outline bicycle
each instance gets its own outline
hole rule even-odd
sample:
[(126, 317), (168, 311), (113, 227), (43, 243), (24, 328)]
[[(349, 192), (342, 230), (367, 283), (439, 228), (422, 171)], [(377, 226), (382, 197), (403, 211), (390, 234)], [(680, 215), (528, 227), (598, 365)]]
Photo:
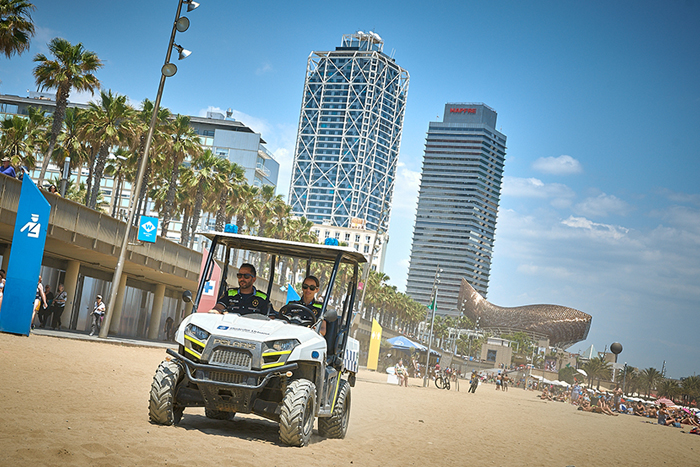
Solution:
[(440, 372), (436, 374), (435, 380), (435, 384), (438, 389), (444, 389), (449, 390), (450, 388), (450, 377), (449, 375), (445, 375), (444, 372), (440, 371)]

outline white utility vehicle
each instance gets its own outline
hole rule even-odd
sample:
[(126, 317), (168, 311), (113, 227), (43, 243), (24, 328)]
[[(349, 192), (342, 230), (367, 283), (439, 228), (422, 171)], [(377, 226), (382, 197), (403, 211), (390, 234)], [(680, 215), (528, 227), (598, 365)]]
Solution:
[[(192, 313), (183, 320), (175, 334), (180, 351), (167, 350), (168, 356), (159, 366), (154, 377), (150, 393), (149, 416), (152, 423), (171, 425), (179, 422), (186, 407), (204, 407), (207, 418), (229, 420), (237, 413), (254, 414), (279, 422), (280, 442), (293, 446), (304, 446), (309, 443), (315, 419), (318, 418), (318, 434), (331, 438), (344, 438), (348, 428), (352, 388), (358, 367), (358, 342), (348, 336), (352, 319), (359, 275), (359, 265), (366, 261), (364, 255), (345, 247), (293, 242), (220, 232), (202, 233), (212, 242), (210, 250), (194, 301), (193, 310), (197, 311), (212, 271), (218, 245), (224, 248), (224, 279), (232, 252), (258, 259), (262, 269), (269, 270), (267, 296), (271, 297), (277, 268), (286, 272), (290, 264), (300, 267), (306, 264), (306, 273), (325, 277), (321, 316), (326, 322), (326, 336), (319, 335), (321, 321), (308, 323), (314, 312), (301, 305), (287, 304), (278, 310), (273, 319), (267, 314), (234, 314)], [(192, 295), (186, 291), (182, 298), (191, 302)], [(225, 291), (225, 284), (218, 289), (216, 297)], [(283, 269), (277, 262), (279, 258), (285, 261)]]

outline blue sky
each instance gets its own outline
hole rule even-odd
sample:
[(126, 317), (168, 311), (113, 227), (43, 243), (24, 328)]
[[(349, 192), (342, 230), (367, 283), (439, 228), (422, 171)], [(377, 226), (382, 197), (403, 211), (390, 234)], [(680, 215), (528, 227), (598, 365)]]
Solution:
[[(177, 35), (176, 42), (194, 52), (167, 82), (162, 104), (175, 113), (202, 115), (208, 108), (233, 109), (235, 117), (262, 133), (282, 165), (278, 191), (287, 197), (307, 57), (312, 50), (330, 50), (339, 45), (343, 34), (372, 29), (385, 39), (385, 49), (411, 76), (393, 209), (386, 272), (401, 291), (405, 286), (427, 123), (440, 119), (445, 102), (484, 102), (498, 112), (498, 129), (507, 135), (507, 155), (488, 299), (501, 307), (549, 302), (577, 308), (594, 316), (588, 340), (572, 347), (573, 352), (593, 344), (600, 351), (616, 340), (625, 346), (619, 360), (644, 368), (667, 362), (668, 375), (677, 377), (700, 372), (700, 151), (700, 3), (692, 1), (548, 2), (405, 2), (244, 2), (201, 0), (201, 7), (188, 14), (191, 30)], [(34, 17), (38, 31), (29, 53), (10, 59), (0, 58), (0, 93), (23, 95), (34, 89), (31, 58), (58, 35), (96, 52), (106, 64), (98, 74), (104, 88), (129, 96), (135, 103), (154, 98), (176, 5), (175, 0), (106, 2), (37, 0)], [(77, 102), (90, 97), (73, 96)]]

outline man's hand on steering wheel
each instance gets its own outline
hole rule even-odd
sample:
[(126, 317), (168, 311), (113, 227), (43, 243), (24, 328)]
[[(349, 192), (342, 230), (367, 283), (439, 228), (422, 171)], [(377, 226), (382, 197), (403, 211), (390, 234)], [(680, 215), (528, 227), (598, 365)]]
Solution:
[(316, 323), (316, 316), (312, 309), (304, 305), (297, 303), (289, 303), (281, 308), (278, 312), (279, 316), (291, 323), (306, 326), (310, 326)]

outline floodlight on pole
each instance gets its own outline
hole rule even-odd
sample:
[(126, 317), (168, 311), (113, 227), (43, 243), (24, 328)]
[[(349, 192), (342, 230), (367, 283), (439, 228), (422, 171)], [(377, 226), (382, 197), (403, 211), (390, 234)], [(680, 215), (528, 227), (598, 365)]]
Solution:
[(188, 57), (192, 52), (184, 48), (177, 44), (174, 44), (173, 47), (179, 52), (178, 59), (179, 60), (181, 60)]
[[(170, 61), (172, 50), (175, 45), (183, 58), (191, 54), (175, 44), (175, 38), (178, 28), (183, 3), (188, 3), (188, 12), (196, 8), (200, 5), (194, 1), (179, 0), (163, 67), (161, 69), (161, 76), (148, 132), (146, 138), (144, 150), (137, 173), (135, 186), (131, 194), (127, 219), (122, 242), (120, 253), (114, 273), (111, 289), (103, 324), (100, 330), (99, 337), (105, 339), (108, 335), (111, 321), (122, 275), (132, 226), (134, 222), (136, 203), (141, 192), (142, 188), (154, 131), (166, 78), (174, 75), (178, 69)], [(187, 52), (185, 56), (182, 56), (183, 52)]]

